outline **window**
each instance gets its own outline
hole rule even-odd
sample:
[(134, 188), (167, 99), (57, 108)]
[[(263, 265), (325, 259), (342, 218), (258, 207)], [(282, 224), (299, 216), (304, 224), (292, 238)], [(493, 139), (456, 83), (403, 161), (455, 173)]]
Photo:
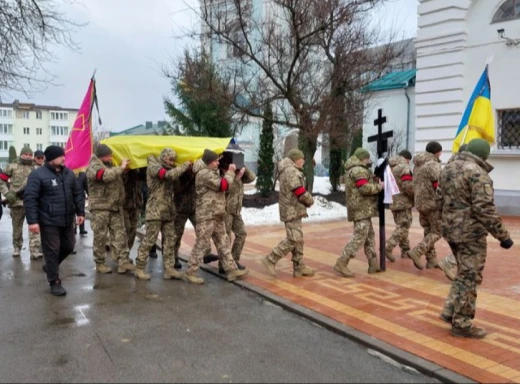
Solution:
[(37, 144), (36, 147), (37, 150), (43, 150), (43, 144)]
[(7, 151), (9, 149), (10, 143), (11, 142), (5, 141), (0, 141), (0, 150)]
[(67, 143), (61, 142), (51, 142), (50, 145), (57, 146), (61, 146), (59, 147), (65, 148), (65, 144)]
[(13, 128), (12, 124), (0, 124), (0, 134), (4, 134), (11, 135), (13, 134), (12, 126)]
[(51, 112), (51, 120), (68, 120), (68, 112)]
[(43, 129), (41, 128), (36, 128), (36, 135), (42, 135), (43, 133)]
[(6, 109), (2, 108), (1, 110), (0, 108), (0, 117), (9, 118), (13, 117), (12, 116), (12, 110), (10, 109)]
[(24, 143), (23, 146), (26, 147), (30, 147), (30, 144), (28, 143)]
[(62, 126), (51, 126), (51, 135), (58, 136), (68, 136), (68, 127)]
[(29, 119), (30, 117), (30, 112), (28, 111), (23, 111), (22, 114), (22, 119)]
[(497, 11), (494, 16), (492, 22), (508, 21), (513, 19), (520, 18), (520, 0), (508, 0), (502, 4)]
[(30, 133), (30, 129), (29, 127), (25, 127), (23, 128), (23, 132), (25, 135), (29, 135)]
[(499, 149), (520, 149), (520, 109), (509, 109), (507, 110), (501, 110), (497, 111), (498, 116), (497, 137), (497, 145)]
[(42, 111), (36, 111), (36, 119), (42, 119)]

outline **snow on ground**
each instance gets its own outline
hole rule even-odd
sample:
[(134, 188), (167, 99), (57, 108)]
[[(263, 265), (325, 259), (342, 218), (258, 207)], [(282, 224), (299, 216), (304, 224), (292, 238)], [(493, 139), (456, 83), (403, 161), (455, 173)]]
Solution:
[[(330, 181), (328, 176), (323, 177), (315, 176), (314, 179), (313, 193), (321, 194), (323, 195), (327, 195), (331, 193), (331, 186)], [(257, 193), (257, 189), (255, 187), (251, 188), (246, 187), (244, 193), (248, 195), (252, 195)], [(277, 191), (279, 191), (279, 185), (277, 182), (275, 189)], [(340, 190), (344, 191), (344, 185), (340, 185)], [(251, 186), (256, 184), (256, 179), (254, 183), (248, 184)]]

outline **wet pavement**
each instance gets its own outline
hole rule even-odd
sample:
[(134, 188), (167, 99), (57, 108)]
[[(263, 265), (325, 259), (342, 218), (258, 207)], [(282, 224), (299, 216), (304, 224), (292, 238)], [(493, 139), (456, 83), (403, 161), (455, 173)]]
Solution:
[(42, 261), (30, 261), (26, 240), (21, 258), (12, 259), (10, 218), (7, 211), (0, 222), (0, 382), (432, 382), (431, 378), (385, 362), (369, 354), (367, 349), (263, 300), (258, 296), (206, 273), (201, 273), (207, 281), (202, 287), (179, 281), (163, 281), (161, 259), (150, 260), (151, 282), (137, 281), (130, 275), (100, 275), (95, 273), (92, 257), (92, 236), (88, 225), (89, 235), (83, 239), (78, 236), (77, 254), (69, 257), (61, 267), (61, 277), (68, 296), (57, 298), (49, 294), (49, 286), (41, 269)]

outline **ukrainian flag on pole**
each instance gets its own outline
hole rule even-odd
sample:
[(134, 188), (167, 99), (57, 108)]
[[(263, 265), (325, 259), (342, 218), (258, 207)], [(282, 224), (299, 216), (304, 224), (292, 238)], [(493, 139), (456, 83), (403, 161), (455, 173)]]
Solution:
[(478, 82), (468, 103), (457, 132), (452, 149), (454, 153), (458, 152), (459, 148), (462, 144), (467, 143), (473, 139), (478, 138), (484, 139), (492, 145), (495, 141), (495, 137), (494, 116), (491, 104), (491, 90), (488, 73), (488, 64)]

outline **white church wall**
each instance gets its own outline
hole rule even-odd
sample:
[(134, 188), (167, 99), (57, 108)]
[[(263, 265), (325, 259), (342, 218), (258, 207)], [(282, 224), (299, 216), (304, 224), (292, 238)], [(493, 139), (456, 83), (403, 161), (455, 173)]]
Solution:
[(377, 133), (377, 127), (374, 126), (374, 121), (377, 117), (379, 107), (383, 109), (383, 115), (387, 117), (387, 123), (383, 125), (383, 131), (393, 130), (395, 135), (397, 131), (402, 131), (401, 137), (403, 150), (406, 147), (413, 151), (414, 142), (415, 124), (414, 118), (415, 114), (415, 92), (414, 87), (409, 87), (406, 92), (410, 98), (409, 125), (408, 146), (406, 142), (407, 116), (408, 103), (405, 94), (405, 90), (401, 89), (373, 92), (365, 107), (365, 119), (363, 125), (363, 147), (368, 149), (374, 154), (376, 150), (376, 144), (367, 142), (368, 137)]

